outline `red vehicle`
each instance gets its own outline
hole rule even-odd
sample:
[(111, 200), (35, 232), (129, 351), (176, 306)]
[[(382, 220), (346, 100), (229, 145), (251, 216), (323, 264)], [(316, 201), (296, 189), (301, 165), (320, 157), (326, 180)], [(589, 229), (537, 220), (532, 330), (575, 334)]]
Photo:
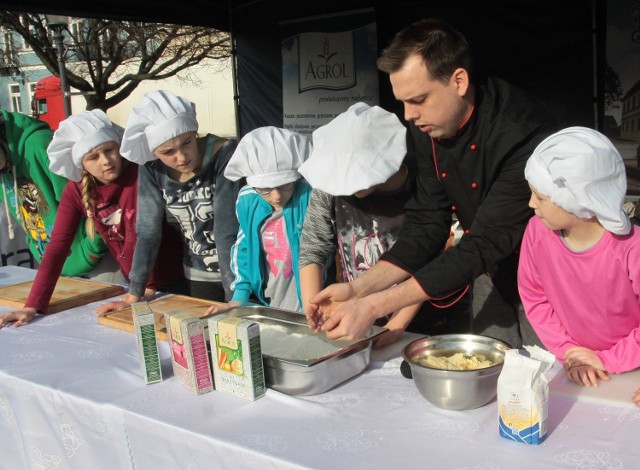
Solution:
[(36, 84), (34, 92), (34, 97), (32, 103), (32, 111), (33, 117), (47, 122), (53, 130), (57, 130), (60, 122), (65, 119), (63, 96), (60, 78), (52, 75), (50, 75), (39, 80)]

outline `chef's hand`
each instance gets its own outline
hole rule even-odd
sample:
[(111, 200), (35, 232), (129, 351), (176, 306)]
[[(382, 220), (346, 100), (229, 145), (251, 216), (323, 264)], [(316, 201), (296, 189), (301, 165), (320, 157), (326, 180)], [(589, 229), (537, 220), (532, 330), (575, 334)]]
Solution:
[(219, 305), (213, 305), (210, 307), (205, 311), (205, 315), (222, 312), (223, 311), (236, 306), (241, 305), (241, 302), (237, 301), (230, 301), (230, 302)]
[(318, 332), (323, 324), (342, 303), (355, 297), (355, 291), (350, 283), (335, 283), (322, 290), (310, 299), (311, 308), (305, 309), (305, 313), (310, 328)]
[[(352, 299), (345, 302), (332, 312), (329, 317), (323, 316), (325, 319), (319, 330), (326, 332), (326, 338), (340, 340), (354, 340), (362, 338), (367, 332), (377, 318), (367, 297), (360, 299)], [(320, 307), (322, 311), (322, 304)]]
[(37, 309), (31, 308), (23, 308), (23, 309), (7, 313), (3, 315), (0, 315), (0, 328), (4, 327), (13, 322), (13, 327), (19, 327), (24, 325), (28, 323), (35, 317), (37, 313)]
[(308, 323), (309, 328), (313, 329), (317, 333), (321, 332), (321, 327), (331, 315), (333, 311), (339, 308), (344, 302), (328, 300), (326, 300), (319, 304), (309, 304), (304, 310)]
[(638, 389), (637, 389), (632, 399), (633, 402), (638, 406), (640, 406), (640, 388)]

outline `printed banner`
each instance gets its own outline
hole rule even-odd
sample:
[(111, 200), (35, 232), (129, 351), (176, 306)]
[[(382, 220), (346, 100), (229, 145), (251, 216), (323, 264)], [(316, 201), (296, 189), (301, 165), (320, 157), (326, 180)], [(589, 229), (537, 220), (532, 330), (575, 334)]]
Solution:
[(282, 43), (283, 71), (283, 123), (285, 128), (304, 134), (311, 134), (316, 128), (325, 124), (357, 102), (364, 102), (372, 106), (379, 104), (378, 71), (376, 66), (377, 52), (377, 34), (374, 14), (372, 9), (333, 16), (289, 22), (281, 26), (285, 37)]

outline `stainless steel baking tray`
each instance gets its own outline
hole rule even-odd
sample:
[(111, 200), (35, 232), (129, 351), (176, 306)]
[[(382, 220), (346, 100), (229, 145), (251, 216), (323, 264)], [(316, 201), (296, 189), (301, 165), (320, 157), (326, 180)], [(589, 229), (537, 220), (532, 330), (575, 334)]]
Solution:
[(337, 341), (327, 339), (324, 333), (317, 334), (308, 328), (305, 316), (299, 313), (255, 305), (250, 305), (231, 308), (221, 312), (233, 317), (240, 317), (254, 321), (260, 325), (262, 350), (266, 385), (271, 388), (290, 395), (312, 395), (322, 393), (355, 376), (363, 371), (369, 364), (373, 338), (383, 333), (386, 329), (373, 325), (365, 337), (356, 341)]

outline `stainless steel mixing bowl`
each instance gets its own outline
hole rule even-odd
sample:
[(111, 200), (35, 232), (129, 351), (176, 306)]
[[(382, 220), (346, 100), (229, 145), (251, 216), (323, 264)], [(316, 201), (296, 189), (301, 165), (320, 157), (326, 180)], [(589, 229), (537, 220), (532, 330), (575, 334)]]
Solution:
[[(407, 345), (402, 352), (405, 361), (409, 364), (414, 382), (422, 396), (432, 404), (441, 408), (452, 410), (469, 410), (485, 405), (495, 397), (497, 392), (497, 380), (503, 366), (504, 354), (510, 347), (507, 343), (488, 337), (470, 334), (449, 334), (422, 338), (415, 340)], [(444, 356), (448, 357), (459, 352), (468, 355), (481, 355), (496, 364), (487, 368), (471, 370), (446, 370), (433, 368), (414, 362), (419, 358), (431, 356)]]

